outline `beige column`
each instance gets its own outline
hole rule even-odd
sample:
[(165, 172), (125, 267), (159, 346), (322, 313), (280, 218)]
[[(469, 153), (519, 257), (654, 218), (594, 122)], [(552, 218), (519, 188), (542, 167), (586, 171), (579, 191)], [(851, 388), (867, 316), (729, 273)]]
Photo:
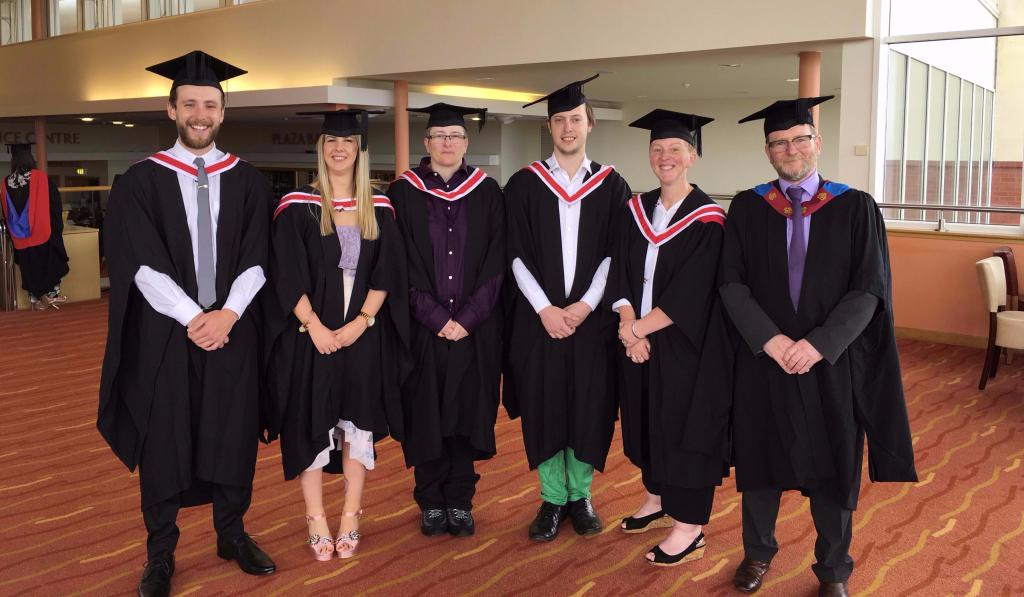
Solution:
[(404, 80), (395, 80), (394, 85), (394, 143), (395, 177), (409, 169), (409, 118), (407, 110), (408, 106), (408, 82)]
[[(799, 97), (803, 98), (808, 97), (815, 97), (820, 95), (820, 85), (821, 53), (815, 51), (799, 52)], [(815, 126), (819, 124), (819, 109), (817, 105), (812, 110)]]
[(48, 37), (48, 20), (46, 0), (31, 0), (32, 40), (38, 40)]

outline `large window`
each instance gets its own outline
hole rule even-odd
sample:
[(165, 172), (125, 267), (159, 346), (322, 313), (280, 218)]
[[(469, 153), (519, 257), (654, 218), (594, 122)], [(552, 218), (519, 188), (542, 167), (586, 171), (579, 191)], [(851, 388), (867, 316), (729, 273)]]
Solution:
[[(50, 36), (58, 35), (183, 14), (227, 6), (245, 4), (259, 0), (48, 0), (50, 15)], [(19, 0), (28, 4), (31, 0)]]
[[(890, 36), (886, 39), (883, 69), (885, 90), (884, 151), (880, 177), (882, 202), (902, 206), (883, 210), (887, 219), (913, 222), (1022, 227), (1020, 214), (998, 213), (998, 208), (1022, 208), (1022, 172), (1024, 165), (1024, 61), (1024, 0), (1002, 0), (997, 5), (981, 0), (890, 0)], [(955, 209), (924, 209), (926, 205)]]
[(31, 40), (31, 0), (0, 0), (0, 45), (6, 45)]

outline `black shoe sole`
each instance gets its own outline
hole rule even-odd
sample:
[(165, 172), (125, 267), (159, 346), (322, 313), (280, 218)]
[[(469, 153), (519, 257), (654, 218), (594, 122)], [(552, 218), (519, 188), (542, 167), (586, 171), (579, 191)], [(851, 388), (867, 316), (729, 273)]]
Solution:
[(473, 536), (475, 533), (475, 528), (468, 528), (452, 529), (450, 526), (447, 533), (454, 537), (464, 537)]
[(449, 530), (445, 527), (435, 529), (431, 529), (421, 526), (421, 533), (425, 536), (431, 537), (444, 535), (449, 533)]
[(578, 535), (583, 536), (593, 536), (601, 534), (603, 530), (603, 528), (590, 529), (586, 529), (582, 531), (574, 528), (574, 530)]

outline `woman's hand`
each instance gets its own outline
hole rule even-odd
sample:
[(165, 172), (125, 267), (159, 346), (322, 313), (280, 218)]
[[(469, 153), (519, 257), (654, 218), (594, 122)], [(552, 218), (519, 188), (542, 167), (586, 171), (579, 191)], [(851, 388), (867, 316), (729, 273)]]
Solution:
[(651, 346), (649, 340), (645, 339), (637, 341), (637, 342), (626, 350), (627, 357), (631, 359), (635, 364), (640, 364), (649, 360), (650, 356)]
[(337, 341), (334, 333), (321, 323), (317, 321), (311, 323), (307, 329), (309, 336), (319, 353), (324, 355), (333, 353), (340, 349), (341, 345)]
[(633, 334), (633, 326), (636, 320), (624, 317), (621, 317), (618, 329), (618, 336), (624, 347), (628, 349), (634, 346), (643, 339)]
[(334, 332), (334, 336), (338, 344), (343, 348), (350, 346), (356, 342), (359, 338), (367, 329), (367, 323), (364, 317), (359, 316), (357, 317)]

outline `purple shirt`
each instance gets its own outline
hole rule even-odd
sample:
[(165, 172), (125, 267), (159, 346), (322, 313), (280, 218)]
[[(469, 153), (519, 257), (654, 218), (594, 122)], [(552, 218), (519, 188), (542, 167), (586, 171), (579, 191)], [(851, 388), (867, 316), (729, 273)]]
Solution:
[[(464, 250), (468, 234), (468, 218), (461, 205), (465, 198), (454, 201), (446, 201), (428, 194), (426, 198), (428, 229), (432, 244), (437, 296), (412, 288), (410, 292), (410, 305), (415, 319), (436, 333), (442, 329), (449, 319), (454, 319), (470, 334), (488, 317), (495, 304), (503, 276), (499, 275), (485, 282), (464, 301), (460, 300), (463, 285), (465, 256)], [(473, 171), (464, 161), (447, 182), (431, 168), (429, 157), (425, 157), (413, 170), (425, 184), (428, 189), (451, 191), (467, 180)]]
[[(807, 202), (813, 198), (820, 185), (820, 179), (817, 170), (813, 170), (806, 178), (799, 182), (795, 183), (784, 180), (780, 178), (779, 183), (781, 190), (785, 196), (788, 189), (793, 186), (799, 186), (803, 191), (803, 195), (801, 199), (801, 203)], [(805, 247), (809, 239), (809, 232), (811, 215), (806, 215), (803, 220)], [(787, 218), (787, 248), (792, 240), (792, 219)]]

